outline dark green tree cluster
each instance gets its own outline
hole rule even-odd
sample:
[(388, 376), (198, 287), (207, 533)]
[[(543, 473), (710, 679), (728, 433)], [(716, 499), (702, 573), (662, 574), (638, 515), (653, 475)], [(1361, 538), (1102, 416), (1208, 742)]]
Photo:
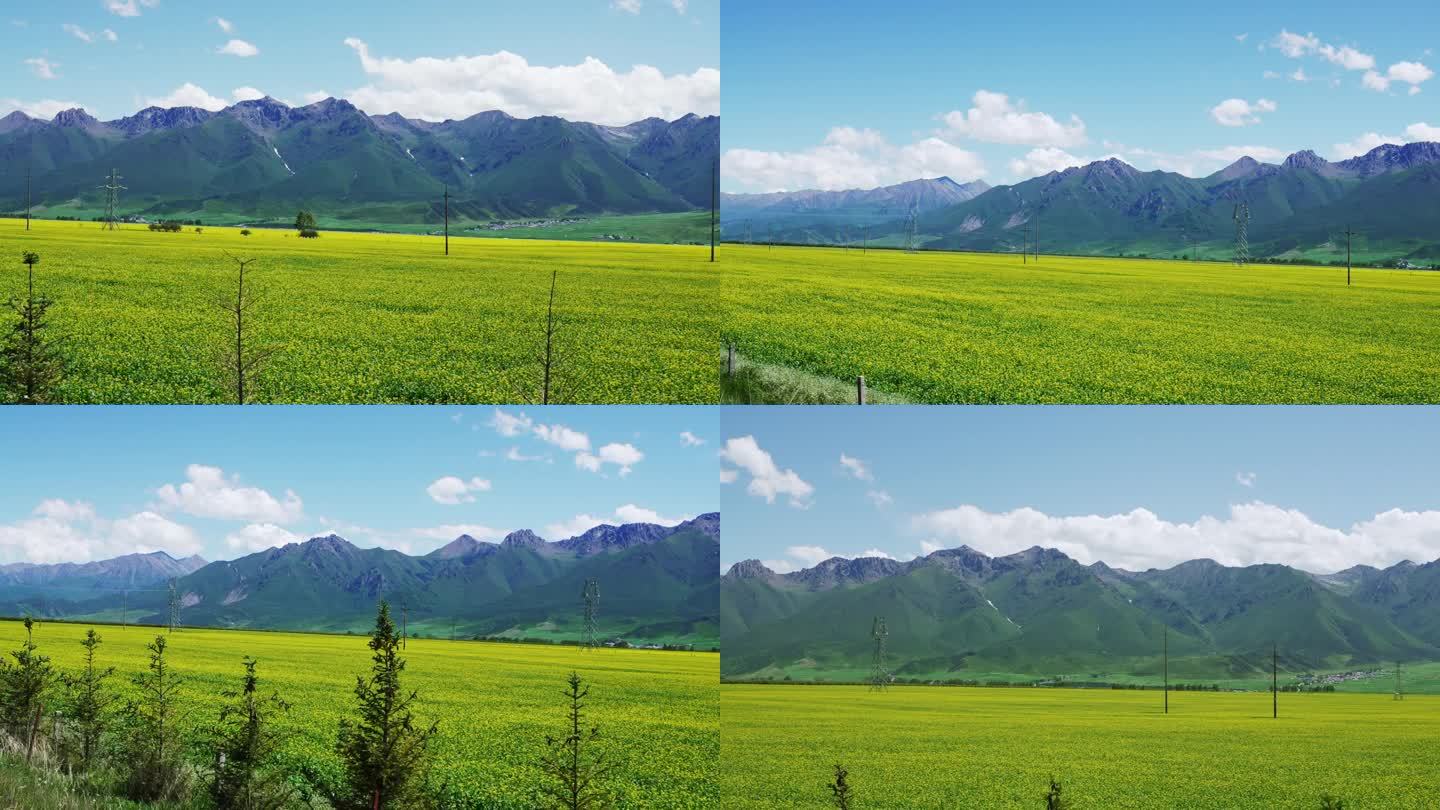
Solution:
[(301, 238), (318, 238), (319, 234), (316, 218), (312, 212), (301, 210), (297, 215), (294, 226)]

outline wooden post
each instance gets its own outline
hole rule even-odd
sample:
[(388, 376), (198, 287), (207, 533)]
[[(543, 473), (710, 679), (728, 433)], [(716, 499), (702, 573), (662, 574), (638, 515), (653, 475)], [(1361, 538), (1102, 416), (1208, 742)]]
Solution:
[(867, 392), (865, 377), (862, 375), (857, 378), (857, 404), (862, 405), (866, 404)]

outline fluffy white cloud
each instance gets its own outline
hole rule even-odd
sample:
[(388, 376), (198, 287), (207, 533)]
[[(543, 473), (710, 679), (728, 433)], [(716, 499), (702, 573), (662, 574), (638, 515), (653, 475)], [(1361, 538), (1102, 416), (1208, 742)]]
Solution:
[(842, 452), (840, 455), (840, 464), (846, 471), (850, 475), (859, 480), (869, 481), (873, 480), (873, 475), (863, 461), (857, 458), (851, 457)]
[(639, 14), (642, 7), (642, 0), (612, 0), (611, 7), (626, 13), (633, 14)]
[(615, 516), (623, 523), (646, 523), (672, 527), (681, 523), (681, 519), (665, 517), (653, 510), (632, 504), (625, 504), (615, 509)]
[(721, 469), (719, 475), (720, 482), (722, 485), (732, 483), (736, 481), (738, 477), (738, 470), (732, 469)]
[(946, 176), (965, 182), (982, 177), (986, 172), (983, 160), (977, 155), (933, 136), (902, 146), (893, 145), (877, 132), (838, 126), (829, 132), (823, 144), (802, 151), (778, 152), (738, 148), (725, 151), (722, 163), (724, 177), (746, 190), (766, 192), (804, 189), (837, 190), (880, 187), (916, 179), (928, 179)]
[(112, 13), (124, 17), (135, 17), (140, 16), (142, 8), (156, 8), (159, 4), (159, 0), (102, 0), (105, 8)]
[(1068, 124), (1063, 124), (1048, 114), (1040, 112), (1027, 112), (1023, 101), (1012, 103), (1006, 94), (981, 89), (973, 96), (971, 108), (963, 112), (956, 110), (945, 114), (942, 119), (951, 135), (968, 137), (985, 142), (1051, 147), (1072, 147), (1087, 143), (1086, 126), (1080, 118), (1072, 114)]
[(42, 57), (26, 58), (23, 62), (30, 66), (34, 74), (39, 78), (45, 80), (52, 80), (58, 78), (58, 74), (54, 71), (60, 67), (59, 63), (52, 62)]
[(241, 553), (253, 553), (302, 541), (306, 539), (272, 523), (250, 524), (235, 532), (229, 533), (225, 538), (225, 543), (231, 550)]
[(534, 422), (522, 412), (517, 416), (496, 408), (491, 419), (487, 424), (499, 434), (506, 437), (515, 437), (530, 431)]
[(1422, 122), (1408, 126), (1405, 133), (1410, 141), (1440, 141), (1440, 127), (1432, 126)]
[(442, 541), (447, 543), (464, 534), (482, 542), (498, 542), (509, 532), (478, 524), (445, 524), (440, 526), (412, 529), (410, 533), (419, 538)]
[(437, 503), (451, 505), (474, 502), (476, 498), (474, 493), (491, 491), (492, 485), (489, 480), (476, 477), (465, 479), (454, 476), (444, 476), (432, 482), (426, 489), (427, 494)]
[(1362, 85), (1369, 89), (1384, 93), (1389, 90), (1392, 83), (1397, 82), (1410, 85), (1407, 92), (1412, 95), (1420, 92), (1420, 85), (1434, 76), (1434, 72), (1423, 63), (1415, 62), (1401, 62), (1390, 66), (1385, 74), (1372, 70), (1367, 71), (1362, 78)]
[(577, 536), (596, 526), (606, 523), (605, 519), (586, 514), (579, 514), (570, 519), (546, 525), (544, 531), (546, 540), (556, 541)]
[(1364, 71), (1373, 69), (1375, 65), (1375, 58), (1350, 46), (1337, 47), (1323, 42), (1313, 32), (1302, 35), (1283, 30), (1269, 44), (1288, 57), (1297, 59), (1312, 55), (1317, 55), (1347, 70)]
[(218, 27), (226, 34), (232, 33), (234, 29), (234, 24), (225, 18), (217, 17), (215, 21)]
[(677, 13), (684, 15), (688, 9), (688, 0), (671, 0), (671, 5)]
[(880, 549), (872, 548), (861, 552), (857, 557), (864, 558), (880, 558), (893, 560), (897, 559), (889, 553)]
[(798, 560), (806, 566), (812, 566), (831, 558), (837, 556), (819, 545), (797, 545), (785, 548), (787, 555)]
[(114, 31), (108, 28), (101, 31), (101, 36), (109, 42), (118, 42), (118, 34)]
[(883, 490), (868, 490), (866, 495), (876, 507), (881, 508), (885, 507), (893, 503), (893, 497)]
[(263, 91), (250, 86), (238, 87), (232, 91), (232, 99), (237, 102), (263, 99), (266, 95)]
[(1061, 149), (1053, 147), (1043, 147), (1030, 150), (1021, 158), (1012, 159), (1009, 163), (1010, 172), (1018, 179), (1026, 179), (1044, 175), (1054, 171), (1062, 171), (1067, 168), (1083, 165), (1089, 161), (1083, 158), (1077, 157)]
[(168, 108), (183, 106), (196, 107), (214, 112), (223, 109), (229, 105), (223, 99), (213, 96), (197, 85), (187, 82), (174, 90), (167, 96), (147, 99), (147, 105)]
[(698, 437), (688, 430), (680, 432), (680, 438), (683, 446), (688, 447), (695, 447), (703, 445), (706, 443), (704, 439)]
[(593, 472), (601, 472), (607, 463), (619, 467), (619, 476), (627, 476), (632, 470), (633, 465), (644, 459), (644, 454), (637, 448), (627, 443), (611, 443), (600, 447), (596, 455), (586, 451), (578, 452), (574, 460), (578, 467)]
[(18, 110), (29, 116), (41, 119), (50, 119), (64, 110), (78, 108), (82, 106), (78, 101), (55, 100), (49, 99), (31, 102), (15, 99), (5, 99), (0, 102), (4, 107)]
[(1235, 476), (1236, 482), (1245, 487), (1249, 488), (1253, 488), (1257, 480), (1257, 475), (1253, 472), (1237, 472)]
[(178, 485), (167, 484), (156, 490), (158, 508), (164, 511), (179, 511), (198, 517), (283, 524), (295, 521), (303, 515), (303, 505), (300, 497), (288, 489), (282, 498), (276, 498), (264, 489), (240, 486), (238, 476), (227, 477), (221, 468), (192, 463), (186, 469), (186, 481)]
[(244, 58), (253, 57), (259, 54), (259, 49), (252, 43), (239, 39), (231, 39), (217, 50), (218, 54), (235, 56)]
[(637, 65), (623, 73), (590, 56), (578, 65), (545, 66), (531, 65), (524, 57), (505, 51), (486, 55), (443, 58), (423, 57), (411, 60), (373, 57), (365, 41), (350, 37), (344, 43), (355, 50), (372, 83), (352, 91), (348, 97), (363, 109), (376, 113), (396, 111), (411, 117), (435, 120), (466, 117), (483, 110), (499, 109), (520, 117), (550, 115), (602, 124), (625, 124), (651, 116), (672, 119), (691, 113), (704, 115), (720, 113), (720, 72), (714, 68), (700, 68), (689, 74), (666, 75), (653, 66)]
[(186, 556), (197, 553), (202, 546), (193, 530), (152, 511), (144, 511), (116, 520), (101, 519), (89, 503), (50, 499), (41, 502), (33, 511), (31, 517), (9, 524), (0, 524), (0, 563), (19, 562), (41, 563), (86, 562), (134, 553), (147, 553), (162, 550), (176, 556)]
[(534, 435), (544, 441), (557, 447), (566, 452), (575, 452), (588, 451), (591, 446), (588, 435), (563, 425), (550, 425), (540, 424), (533, 427)]
[(514, 462), (536, 462), (545, 461), (550, 457), (543, 455), (527, 455), (521, 452), (518, 447), (511, 446), (505, 456), (506, 460)]
[(1335, 159), (1344, 159), (1364, 154), (1379, 146), (1388, 144), (1399, 145), (1413, 142), (1440, 141), (1440, 127), (1435, 127), (1423, 122), (1418, 122), (1407, 127), (1403, 134), (1397, 135), (1372, 132), (1364, 133), (1351, 142), (1333, 144), (1332, 155)]
[(332, 97), (327, 91), (321, 90), (316, 91), (305, 93), (302, 97), (306, 104), (315, 104)]
[(771, 455), (760, 447), (752, 435), (727, 440), (719, 455), (723, 460), (748, 473), (751, 477), (747, 490), (749, 494), (763, 498), (769, 503), (773, 503), (777, 495), (788, 496), (790, 505), (799, 508), (807, 508), (815, 488), (790, 469), (781, 470), (775, 463)]
[(1221, 102), (1210, 110), (1211, 117), (1222, 126), (1233, 127), (1241, 127), (1260, 123), (1262, 113), (1271, 113), (1277, 109), (1276, 102), (1263, 98), (1252, 103), (1244, 99), (1232, 98)]
[(913, 516), (912, 528), (928, 536), (945, 538), (992, 555), (1008, 554), (1035, 545), (1056, 548), (1083, 563), (1098, 561), (1129, 569), (1167, 567), (1201, 555), (1226, 565), (1286, 564), (1317, 573), (1334, 572), (1358, 563), (1385, 566), (1404, 560), (1427, 561), (1440, 557), (1440, 511), (1412, 512), (1392, 509), (1344, 530), (1323, 526), (1301, 512), (1256, 501), (1233, 506), (1226, 517), (1204, 516), (1193, 522), (1169, 522), (1143, 508), (1116, 515), (1050, 516), (1029, 507), (995, 514), (970, 505)]

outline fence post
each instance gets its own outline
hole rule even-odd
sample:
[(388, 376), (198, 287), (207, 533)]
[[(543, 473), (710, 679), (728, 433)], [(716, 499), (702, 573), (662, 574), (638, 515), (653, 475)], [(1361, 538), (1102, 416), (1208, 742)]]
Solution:
[(866, 404), (867, 391), (866, 386), (865, 377), (861, 374), (857, 379), (857, 404), (862, 405)]

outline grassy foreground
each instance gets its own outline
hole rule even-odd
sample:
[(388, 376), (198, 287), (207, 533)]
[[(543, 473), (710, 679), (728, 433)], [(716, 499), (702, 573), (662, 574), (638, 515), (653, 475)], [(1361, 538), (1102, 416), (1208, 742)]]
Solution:
[(1346, 808), (1435, 808), (1440, 763), (1440, 696), (1411, 696), (1401, 703), (1380, 695), (1280, 694), (1280, 719), (1272, 719), (1269, 693), (1170, 693), (1170, 715), (1161, 714), (1161, 693), (1133, 691), (898, 687), (877, 694), (862, 687), (722, 685), (724, 728), (720, 777), (727, 808), (824, 808), (834, 763), (846, 765), (859, 807), (914, 808), (1038, 808), (1054, 775), (1073, 810), (1109, 808), (1318, 808), (1323, 793), (1344, 799)]
[(250, 280), (261, 299), (248, 316), (255, 343), (282, 346), (261, 375), (257, 400), (276, 403), (517, 403), (538, 398), (550, 271), (558, 271), (558, 386), (566, 403), (714, 403), (720, 396), (711, 358), (719, 323), (714, 304), (719, 278), (706, 247), (452, 238), (449, 258), (436, 237), (323, 232), (318, 240), (301, 240), (289, 231), (257, 229), (247, 238), (237, 229), (205, 227), (202, 233), (162, 234), (134, 224), (112, 233), (93, 223), (37, 221), (27, 233), (21, 220), (0, 220), (0, 301), (23, 292), (22, 251), (38, 252), (37, 291), (54, 299), (54, 332), (64, 339), (72, 365), (59, 393), (64, 403), (116, 404), (211, 403), (227, 401), (217, 363), (230, 329), (216, 299), (234, 295), (235, 265), (226, 254), (255, 259)]
[[(565, 677), (574, 669), (592, 686), (586, 723), (596, 723), (618, 768), (607, 781), (621, 807), (641, 808), (717, 807), (719, 739), (718, 654), (603, 649), (585, 653), (574, 647), (411, 639), (406, 652), (405, 687), (419, 690), (418, 721), (439, 721), (434, 778), (461, 807), (534, 808), (542, 775), (537, 765), (548, 734), (561, 734), (564, 719), (562, 697)], [(296, 734), (285, 756), (290, 763), (329, 767), (339, 717), (351, 710), (355, 677), (369, 668), (368, 638), (261, 632), (186, 629), (171, 635), (168, 654), (175, 672), (182, 677), (183, 724), (194, 731), (214, 721), (220, 691), (238, 686), (243, 655), (258, 657), (262, 691), (276, 690), (293, 705), (289, 726)], [(118, 668), (123, 686), (146, 665), (145, 645), (160, 629), (101, 627), (100, 663)], [(44, 622), (35, 630), (39, 650), (62, 669), (78, 668), (85, 626)], [(15, 649), (24, 635), (19, 622), (0, 622), (0, 649)]]
[(870, 251), (726, 244), (721, 255), (723, 333), (750, 361), (849, 383), (864, 374), (872, 391), (919, 402), (954, 403), (1440, 403), (1440, 336), (1440, 272), (1357, 269), (1347, 289), (1344, 268), (1293, 267), (1041, 256), (1038, 266), (1007, 255)]

